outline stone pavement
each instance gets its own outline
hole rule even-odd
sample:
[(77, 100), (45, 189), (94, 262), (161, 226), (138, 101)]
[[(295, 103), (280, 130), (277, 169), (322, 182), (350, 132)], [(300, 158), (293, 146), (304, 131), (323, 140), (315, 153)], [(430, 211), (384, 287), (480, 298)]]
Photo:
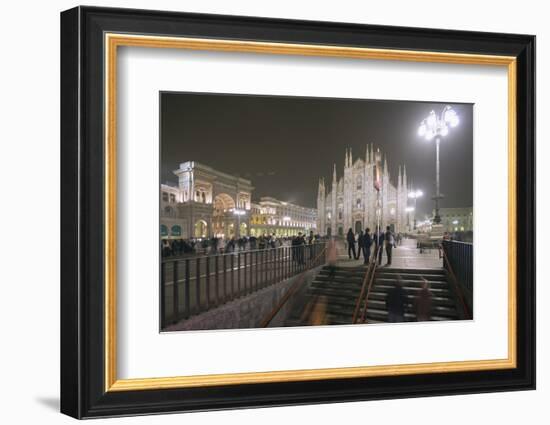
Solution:
[[(437, 249), (425, 249), (421, 254), (417, 248), (415, 239), (403, 239), (401, 245), (393, 249), (392, 256), (392, 266), (386, 266), (387, 260), (386, 252), (384, 251), (382, 261), (382, 267), (401, 268), (411, 268), (415, 269), (426, 268), (443, 268), (443, 260), (439, 258), (439, 253)], [(338, 261), (337, 265), (340, 267), (353, 267), (362, 266), (363, 262), (362, 256), (359, 260), (349, 259), (347, 253), (347, 248), (343, 242), (338, 247)]]

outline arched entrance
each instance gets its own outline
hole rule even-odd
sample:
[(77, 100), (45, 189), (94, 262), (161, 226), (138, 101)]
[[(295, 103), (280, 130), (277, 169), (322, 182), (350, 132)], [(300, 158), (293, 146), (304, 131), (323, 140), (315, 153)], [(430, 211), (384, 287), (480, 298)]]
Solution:
[(182, 235), (182, 230), (180, 225), (173, 225), (171, 228), (171, 236), (177, 237), (181, 237)]
[(248, 236), (247, 235), (247, 224), (245, 223), (241, 223), (240, 226), (240, 237)]
[(203, 238), (207, 237), (208, 231), (208, 227), (207, 222), (203, 220), (200, 220), (195, 223), (194, 230), (194, 234), (196, 238)]
[(213, 202), (214, 208), (212, 220), (213, 233), (219, 236), (226, 236), (227, 229), (224, 228), (224, 222), (228, 215), (232, 213), (230, 212), (235, 209), (235, 202), (233, 198), (226, 193), (221, 193), (216, 195)]
[(343, 228), (344, 227), (340, 226), (338, 228), (338, 234), (339, 236), (343, 236), (344, 235)]
[(331, 227), (329, 227), (331, 226), (327, 227), (326, 231), (326, 235), (329, 237), (331, 237), (332, 233)]
[(355, 233), (358, 233), (363, 230), (362, 227), (362, 222), (359, 220), (358, 219), (355, 223)]
[(214, 214), (217, 215), (223, 214), (223, 213), (235, 208), (235, 202), (231, 196), (225, 193), (219, 193), (214, 199)]

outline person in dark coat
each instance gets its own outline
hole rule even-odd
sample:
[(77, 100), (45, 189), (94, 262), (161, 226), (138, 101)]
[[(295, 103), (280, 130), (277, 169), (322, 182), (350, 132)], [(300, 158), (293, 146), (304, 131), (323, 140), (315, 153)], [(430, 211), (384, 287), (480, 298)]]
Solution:
[(392, 261), (392, 251), (395, 244), (395, 239), (393, 234), (390, 229), (390, 226), (387, 226), (385, 236), (384, 235), (385, 246), (387, 257), (387, 266), (390, 266)]
[(383, 245), (384, 239), (384, 234), (379, 228), (378, 231), (374, 233), (374, 238), (373, 236), (375, 246), (374, 249), (374, 255), (376, 256), (378, 252), (378, 265), (381, 265), (383, 252), (383, 248), (379, 250), (379, 247)]
[(371, 247), (372, 243), (372, 239), (370, 233), (370, 228), (367, 228), (363, 237), (362, 249), (364, 258), (364, 264), (368, 264), (370, 256)]
[(429, 287), (429, 282), (424, 278), (422, 278), (423, 282), (422, 287), (417, 296), (414, 303), (416, 312), (416, 321), (429, 321), (431, 317), (432, 307), (432, 296)]
[[(349, 228), (346, 238), (348, 246), (348, 255), (349, 259), (356, 258), (355, 240), (355, 236), (353, 232), (352, 228)], [(353, 256), (352, 258), (352, 254), (353, 252)]]
[(361, 230), (357, 239), (357, 254), (355, 258), (355, 259), (359, 259), (363, 252), (364, 236), (364, 232)]
[(406, 295), (405, 291), (403, 287), (402, 281), (399, 275), (395, 284), (388, 292), (386, 300), (386, 305), (388, 312), (388, 322), (401, 322), (405, 321), (405, 311)]

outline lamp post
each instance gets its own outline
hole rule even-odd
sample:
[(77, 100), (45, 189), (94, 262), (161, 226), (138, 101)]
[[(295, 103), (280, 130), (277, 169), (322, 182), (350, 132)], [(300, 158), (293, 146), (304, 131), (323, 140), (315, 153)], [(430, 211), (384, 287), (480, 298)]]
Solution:
[[(423, 196), (423, 192), (420, 190), (418, 190), (414, 191), (414, 190), (408, 194), (409, 199), (413, 199), (414, 205), (412, 211), (415, 211), (416, 209), (416, 203), (417, 198), (419, 198)], [(413, 223), (414, 221), (413, 230), (415, 230), (417, 229), (416, 215), (414, 217)]]
[(240, 220), (241, 216), (245, 214), (247, 212), (244, 210), (235, 208), (233, 211), (233, 214), (237, 216), (238, 222), (237, 234), (239, 238), (241, 237), (240, 230)]
[(441, 220), (439, 213), (439, 200), (443, 198), (443, 196), (440, 192), (440, 178), (439, 180), (440, 170), (439, 151), (441, 138), (447, 136), (449, 133), (449, 127), (456, 127), (459, 123), (459, 118), (456, 112), (451, 106), (447, 105), (443, 109), (439, 117), (436, 115), (435, 111), (432, 110), (427, 118), (422, 121), (418, 130), (418, 135), (425, 138), (428, 142), (435, 138), (436, 144), (436, 195), (432, 198), (435, 202), (435, 215), (433, 221), (435, 224), (439, 224)]
[[(405, 210), (408, 214), (407, 215), (407, 227), (409, 230), (410, 232), (410, 213), (415, 211), (415, 207), (406, 207)], [(414, 227), (416, 230), (416, 219), (414, 219), (414, 223), (415, 223)]]

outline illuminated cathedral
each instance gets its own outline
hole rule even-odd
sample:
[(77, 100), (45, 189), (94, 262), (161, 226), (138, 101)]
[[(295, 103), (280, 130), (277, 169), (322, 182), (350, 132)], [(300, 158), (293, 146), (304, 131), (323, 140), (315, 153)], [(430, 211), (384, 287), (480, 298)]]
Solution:
[(394, 232), (409, 232), (412, 227), (412, 216), (407, 206), (408, 194), (410, 190), (407, 181), (406, 167), (400, 165), (396, 184), (391, 180), (385, 156), (382, 163), (381, 155), (379, 149), (375, 152), (372, 144), (366, 148), (365, 157), (353, 159), (351, 148), (346, 150), (343, 176), (338, 177), (335, 163), (334, 165), (331, 186), (326, 185), (323, 177), (319, 181), (317, 203), (317, 230), (322, 235), (337, 235), (344, 236), (350, 227), (356, 232), (370, 228), (373, 232), (378, 222), (383, 230), (389, 225)]

